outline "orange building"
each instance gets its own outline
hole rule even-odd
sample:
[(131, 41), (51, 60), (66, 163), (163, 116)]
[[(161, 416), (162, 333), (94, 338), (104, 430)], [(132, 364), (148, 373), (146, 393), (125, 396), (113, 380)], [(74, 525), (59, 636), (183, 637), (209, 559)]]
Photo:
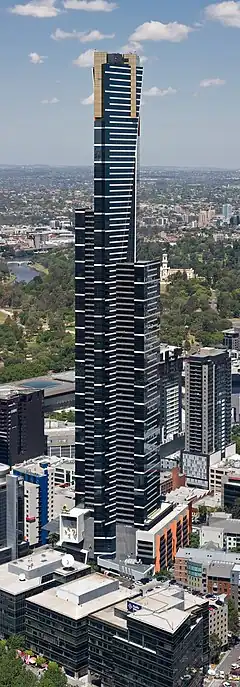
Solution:
[(163, 515), (155, 525), (144, 531), (138, 530), (136, 536), (136, 553), (139, 560), (140, 558), (144, 564), (154, 560), (155, 569), (155, 573), (167, 568), (173, 564), (178, 549), (188, 545), (189, 541), (189, 535), (192, 529), (192, 503), (175, 506), (165, 503)]

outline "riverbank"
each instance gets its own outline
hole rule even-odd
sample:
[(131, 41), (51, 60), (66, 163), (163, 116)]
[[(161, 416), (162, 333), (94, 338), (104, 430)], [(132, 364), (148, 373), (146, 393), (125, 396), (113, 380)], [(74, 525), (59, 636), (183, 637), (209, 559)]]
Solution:
[(34, 270), (38, 272), (41, 272), (45, 274), (48, 274), (49, 272), (48, 268), (47, 268), (40, 263), (30, 262), (28, 264), (29, 268)]
[(10, 274), (10, 279), (11, 279), (10, 283), (14, 281), (18, 283), (23, 282), (29, 283), (35, 277), (39, 274), (36, 269), (30, 267), (27, 261), (10, 261), (7, 263)]

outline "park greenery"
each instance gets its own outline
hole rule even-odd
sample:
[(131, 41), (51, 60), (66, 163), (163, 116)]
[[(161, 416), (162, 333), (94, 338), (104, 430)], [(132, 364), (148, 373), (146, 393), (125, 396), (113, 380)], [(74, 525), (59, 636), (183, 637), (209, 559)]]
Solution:
[(37, 277), (27, 284), (2, 279), (0, 270), (0, 309), (7, 311), (8, 315), (0, 327), (0, 383), (45, 374), (49, 371), (59, 372), (74, 367), (74, 249), (69, 248), (52, 251), (42, 256), (37, 256), (38, 263), (42, 263), (46, 271), (42, 271)]
[[(23, 648), (24, 642), (24, 638), (16, 636), (12, 636), (7, 640), (0, 640), (0, 687), (67, 687), (67, 679), (65, 675), (55, 662), (49, 662), (47, 670), (41, 670), (41, 667), (46, 660), (42, 657), (38, 657), (36, 664), (36, 668), (31, 668), (24, 663), (18, 654), (18, 650)], [(29, 656), (34, 655), (29, 649)]]
[[(10, 278), (7, 264), (3, 258), (0, 261), (0, 383), (46, 374), (49, 371), (59, 372), (74, 366), (74, 251), (73, 246), (49, 251), (32, 258), (41, 270), (36, 278), (29, 283), (18, 283)], [(167, 250), (170, 266), (179, 269), (193, 267), (196, 278), (188, 280), (186, 274), (177, 272), (162, 289), (160, 308), (160, 340), (170, 344), (184, 346), (185, 350), (193, 350), (195, 345), (216, 346), (222, 343), (222, 330), (230, 326), (232, 318), (240, 317), (240, 244), (236, 241), (229, 242), (215, 241), (211, 233), (195, 236), (186, 232), (185, 236), (174, 245), (159, 243), (141, 243), (138, 256), (145, 259), (152, 258), (161, 259), (163, 252)]]
[(161, 299), (161, 340), (174, 345), (182, 345), (183, 341), (187, 350), (191, 348), (193, 344), (198, 343), (204, 346), (217, 346), (222, 343), (222, 330), (230, 326), (232, 318), (240, 317), (240, 243), (236, 241), (216, 241), (210, 233), (195, 237), (192, 233), (188, 233), (174, 245), (155, 242), (149, 243), (143, 242), (139, 248), (139, 255), (145, 259), (161, 258), (163, 253), (167, 251), (170, 266), (176, 269), (193, 268), (196, 278), (188, 280), (185, 274), (177, 273), (162, 292)]

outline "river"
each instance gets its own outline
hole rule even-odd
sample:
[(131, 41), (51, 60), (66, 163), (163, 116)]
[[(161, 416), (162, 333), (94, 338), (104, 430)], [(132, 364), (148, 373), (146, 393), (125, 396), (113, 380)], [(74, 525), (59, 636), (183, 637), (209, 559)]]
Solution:
[(39, 276), (39, 272), (33, 269), (28, 265), (27, 261), (20, 264), (20, 266), (17, 262), (13, 261), (15, 262), (8, 262), (8, 267), (10, 272), (14, 274), (16, 276), (16, 280), (17, 282), (21, 282), (26, 281), (24, 282), (29, 283), (34, 277)]

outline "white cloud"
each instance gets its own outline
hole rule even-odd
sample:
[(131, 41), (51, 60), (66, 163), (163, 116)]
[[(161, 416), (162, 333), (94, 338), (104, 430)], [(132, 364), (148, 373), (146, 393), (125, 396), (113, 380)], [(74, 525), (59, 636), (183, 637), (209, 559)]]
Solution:
[(165, 89), (160, 89), (156, 86), (153, 86), (148, 90), (144, 92), (144, 96), (151, 97), (163, 97), (169, 95), (173, 95), (177, 93), (177, 90), (172, 88), (173, 87), (169, 87)]
[(79, 57), (74, 60), (73, 63), (75, 66), (83, 68), (92, 67), (94, 62), (94, 49), (90, 49), (85, 52), (80, 54)]
[(124, 54), (134, 52), (138, 53), (142, 52), (143, 49), (140, 43), (136, 41), (129, 41), (128, 43), (123, 46), (122, 47), (120, 52)]
[(225, 26), (232, 27), (240, 28), (240, 2), (235, 0), (230, 0), (226, 1), (213, 4), (209, 5), (205, 10), (205, 14), (207, 19), (214, 20), (218, 21)]
[(138, 27), (130, 37), (130, 42), (138, 42), (147, 40), (156, 41), (162, 41), (179, 42), (187, 38), (190, 31), (192, 31), (191, 27), (183, 24), (179, 24), (178, 22), (174, 22), (166, 24), (156, 21), (149, 21), (151, 22), (146, 22)]
[(88, 106), (88, 105), (92, 105), (94, 102), (94, 93), (91, 94), (91, 95), (81, 101), (83, 105)]
[(110, 34), (103, 34), (98, 30), (91, 30), (93, 31), (86, 32), (80, 40), (84, 43), (91, 42), (99, 41), (105, 39), (111, 39), (115, 37), (115, 35), (114, 33)]
[(205, 79), (201, 81), (199, 85), (200, 85), (201, 88), (205, 88), (217, 86), (222, 86), (226, 84), (225, 80), (218, 78), (214, 78), (210, 79)]
[[(143, 47), (142, 46), (139, 42), (133, 41), (128, 41), (130, 42), (121, 47), (120, 52), (124, 54), (131, 53), (137, 53), (138, 55), (143, 51)], [(140, 64), (144, 64), (148, 59), (146, 56), (142, 55), (140, 57)]]
[(49, 104), (50, 105), (56, 104), (60, 102), (58, 98), (54, 97), (51, 99), (45, 99), (41, 101), (41, 104), (45, 105)]
[(46, 56), (42, 56), (38, 54), (35, 52), (31, 52), (28, 56), (32, 64), (42, 64), (47, 57)]
[(79, 10), (93, 12), (101, 11), (104, 12), (110, 12), (114, 10), (117, 6), (115, 2), (111, 2), (108, 0), (64, 0), (64, 8), (66, 9)]
[(98, 30), (93, 30), (86, 32), (77, 32), (75, 29), (71, 32), (67, 32), (58, 28), (57, 28), (53, 34), (51, 34), (51, 38), (56, 41), (70, 39), (76, 39), (83, 43), (99, 41), (105, 39), (114, 38), (115, 34), (107, 34), (105, 35)]
[(56, 17), (60, 10), (56, 8), (55, 4), (55, 0), (30, 0), (30, 2), (23, 4), (17, 4), (13, 7), (9, 9), (11, 13), (23, 16), (29, 16), (37, 18), (47, 18)]

